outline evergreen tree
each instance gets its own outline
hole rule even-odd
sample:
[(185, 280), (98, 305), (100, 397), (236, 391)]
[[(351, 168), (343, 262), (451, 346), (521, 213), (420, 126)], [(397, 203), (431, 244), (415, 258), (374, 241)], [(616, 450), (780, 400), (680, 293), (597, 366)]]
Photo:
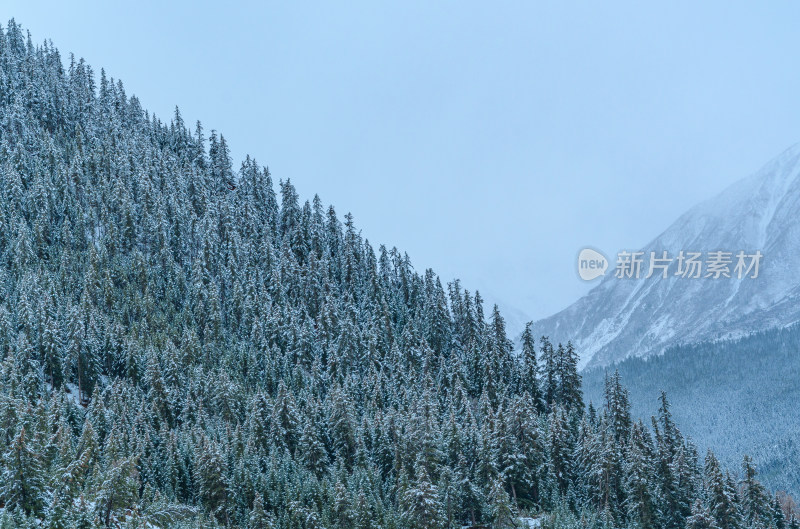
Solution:
[(539, 383), (539, 369), (532, 330), (532, 322), (528, 322), (521, 337), (522, 347), (522, 359), (523, 363), (522, 372), (522, 390), (527, 391), (538, 413), (544, 413), (545, 409), (545, 405)]
[(492, 527), (500, 529), (512, 528), (517, 526), (517, 517), (512, 503), (500, 480), (496, 480), (491, 484), (489, 496), (489, 511), (492, 523)]
[(629, 398), (627, 390), (622, 385), (619, 373), (620, 372), (616, 371), (611, 377), (606, 376), (605, 385), (605, 391), (606, 409), (615, 438), (616, 442), (624, 442), (629, 438), (631, 430), (631, 418)]
[(741, 522), (736, 503), (735, 493), (728, 486), (718, 461), (713, 453), (709, 452), (706, 458), (705, 470), (706, 478), (707, 500), (710, 512), (716, 522), (716, 525), (722, 529), (735, 529), (741, 527)]
[(261, 494), (256, 494), (248, 521), (248, 529), (272, 529), (276, 527), (276, 522), (274, 516), (265, 511)]
[(541, 367), (542, 371), (543, 394), (547, 410), (551, 410), (553, 405), (557, 402), (558, 395), (559, 367), (556, 352), (548, 338), (543, 335), (540, 340), (540, 347), (542, 363)]
[(229, 490), (226, 476), (227, 472), (226, 463), (216, 446), (206, 440), (201, 453), (197, 459), (197, 475), (198, 494), (206, 507), (218, 520), (228, 523), (229, 517), (228, 509), (229, 497)]
[(98, 481), (97, 489), (94, 495), (97, 502), (96, 506), (99, 517), (105, 527), (111, 527), (112, 520), (118, 518), (114, 516), (115, 511), (132, 506), (138, 498), (139, 485), (135, 463), (132, 459), (123, 459), (109, 464), (102, 472)]
[(415, 469), (416, 477), (412, 485), (403, 492), (403, 517), (410, 529), (435, 529), (444, 527), (444, 517), (442, 511), (442, 506), (439, 500), (437, 487), (431, 483), (430, 479), (424, 467), (420, 465)]
[(763, 487), (756, 479), (757, 472), (750, 456), (744, 456), (742, 467), (742, 479), (740, 483), (742, 506), (746, 521), (751, 524), (758, 523), (769, 523), (771, 517), (769, 499)]
[(560, 343), (558, 349), (560, 354), (559, 391), (559, 401), (568, 411), (572, 412), (583, 413), (584, 407), (581, 385), (581, 377), (578, 371), (578, 355), (571, 341), (567, 343), (566, 348), (562, 348)]
[(43, 466), (40, 455), (33, 451), (26, 436), (26, 428), (22, 427), (10, 445), (3, 456), (4, 466), (3, 478), (0, 484), (0, 500), (7, 510), (21, 509), (25, 514), (38, 514), (42, 511), (44, 486), (43, 479)]
[(686, 522), (686, 529), (717, 529), (719, 528), (714, 519), (698, 498), (695, 502), (692, 508), (691, 515)]
[[(632, 429), (628, 454), (625, 466), (625, 503), (627, 519), (636, 521), (642, 529), (656, 528), (658, 520), (657, 503), (653, 486), (655, 480), (653, 475), (654, 463), (654, 457), (651, 439), (641, 423), (637, 423)], [(617, 429), (612, 426), (616, 434)]]

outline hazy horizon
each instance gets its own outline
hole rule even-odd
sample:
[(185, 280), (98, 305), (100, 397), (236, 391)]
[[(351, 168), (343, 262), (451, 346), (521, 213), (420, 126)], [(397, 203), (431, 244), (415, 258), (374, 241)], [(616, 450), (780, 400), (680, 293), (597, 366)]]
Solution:
[(247, 153), (269, 167), (275, 180), (290, 178), (305, 200), (317, 193), (341, 215), (352, 212), (360, 229), (375, 247), (383, 243), (407, 251), (417, 269), (433, 268), (446, 282), (458, 276), (467, 288), (501, 303), (510, 320), (517, 310), (536, 320), (566, 307), (596, 283), (583, 283), (574, 271), (577, 252), (587, 244), (613, 255), (618, 249), (641, 247), (669, 226), (685, 210), (751, 173), (798, 140), (800, 72), (791, 67), (800, 37), (793, 28), (800, 6), (786, 2), (756, 7), (728, 4), (649, 6), (630, 4), (568, 6), (464, 3), (338, 6), (241, 3), (222, 10), (187, 2), (116, 6), (87, 1), (81, 8), (53, 2), (28, 3), (10, 0), (2, 11), (3, 26), (12, 17), (30, 31), (35, 44), (50, 38), (66, 60), (70, 51), (123, 83), (149, 110), (168, 122), (177, 104), (187, 124), (201, 119), (207, 132), (214, 128), (226, 136), (237, 164)]

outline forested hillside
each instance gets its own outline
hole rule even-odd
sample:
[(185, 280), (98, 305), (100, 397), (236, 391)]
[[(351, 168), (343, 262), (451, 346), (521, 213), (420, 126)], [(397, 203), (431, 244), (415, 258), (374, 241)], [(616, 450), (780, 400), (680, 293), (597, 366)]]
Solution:
[(436, 529), (479, 524), (499, 528), (516, 526), (519, 513), (540, 514), (551, 527), (721, 528), (798, 528), (789, 508), (760, 485), (748, 459), (741, 475), (726, 471), (712, 454), (699, 456), (678, 430), (665, 397), (651, 426), (632, 421), (625, 388), (610, 383), (605, 406), (585, 411), (575, 349), (525, 335), (520, 353), (514, 352), (499, 311), (485, 315), (481, 298), (453, 282), (444, 286), (432, 271), (417, 272), (403, 253), (364, 241), (349, 214), (341, 219), (318, 198), (303, 202), (289, 182), (278, 182), (278, 198), (269, 172), (249, 157), (235, 171), (223, 136), (197, 125), (189, 130), (177, 110), (168, 124), (150, 115), (116, 82), (70, 56), (65, 62), (51, 43), (36, 46), (12, 20), (0, 41), (0, 528), (97, 528), (101, 527), (376, 528)]
[[(648, 417), (659, 408), (655, 395), (662, 390), (670, 394), (673, 414), (685, 433), (701, 447), (713, 447), (720, 460), (727, 465), (733, 465), (740, 460), (742, 452), (750, 454), (757, 465), (764, 482), (773, 488), (787, 490), (796, 496), (800, 491), (800, 406), (800, 385), (800, 325), (784, 329), (774, 329), (736, 340), (703, 343), (670, 349), (662, 355), (646, 359), (631, 359), (614, 366), (628, 386), (633, 416)], [(587, 400), (602, 401), (604, 388), (604, 370), (583, 371)]]

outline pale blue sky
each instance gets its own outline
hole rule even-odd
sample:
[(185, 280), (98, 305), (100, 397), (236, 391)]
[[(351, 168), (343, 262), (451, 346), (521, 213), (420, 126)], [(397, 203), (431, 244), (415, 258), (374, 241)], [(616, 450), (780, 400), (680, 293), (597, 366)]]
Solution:
[(35, 43), (49, 37), (65, 56), (71, 51), (124, 83), (151, 111), (168, 120), (176, 103), (189, 123), (197, 119), (226, 135), (237, 161), (247, 153), (269, 166), (276, 179), (291, 178), (304, 198), (317, 193), (341, 214), (350, 211), (375, 248), (381, 241), (408, 251), (418, 269), (433, 267), (446, 281), (458, 275), (466, 285), (538, 318), (551, 314), (587, 291), (575, 272), (576, 253), (586, 244), (611, 253), (646, 243), (689, 207), (753, 171), (784, 148), (800, 140), (800, 70), (798, 66), (800, 3), (776, 2), (758, 6), (731, 2), (610, 3), (606, 2), (368, 2), (324, 3), (222, 2), (48, 2), (5, 0), (0, 8), (0, 21), (13, 17), (32, 32)]

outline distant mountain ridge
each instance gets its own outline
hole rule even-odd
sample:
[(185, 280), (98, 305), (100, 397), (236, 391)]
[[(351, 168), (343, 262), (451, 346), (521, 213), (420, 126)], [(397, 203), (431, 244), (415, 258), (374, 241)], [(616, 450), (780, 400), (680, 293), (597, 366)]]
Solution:
[[(797, 214), (800, 202), (800, 143), (786, 150), (754, 174), (737, 182), (715, 197), (699, 204), (685, 213), (666, 230), (643, 248), (645, 263), (640, 280), (615, 278), (613, 264), (595, 288), (566, 309), (533, 325), (536, 335), (547, 335), (557, 341), (572, 340), (581, 355), (581, 367), (608, 365), (631, 356), (646, 356), (663, 352), (666, 348), (679, 344), (743, 336), (755, 331), (784, 326), (800, 321), (800, 262), (800, 218)], [(658, 274), (646, 280), (646, 264), (652, 250), (659, 256), (665, 249), (673, 259), (681, 251), (713, 252), (762, 251), (763, 257), (757, 279), (711, 278), (690, 279), (675, 276), (677, 261), (671, 263), (667, 280)], [(735, 255), (730, 268), (732, 273), (736, 262)]]

